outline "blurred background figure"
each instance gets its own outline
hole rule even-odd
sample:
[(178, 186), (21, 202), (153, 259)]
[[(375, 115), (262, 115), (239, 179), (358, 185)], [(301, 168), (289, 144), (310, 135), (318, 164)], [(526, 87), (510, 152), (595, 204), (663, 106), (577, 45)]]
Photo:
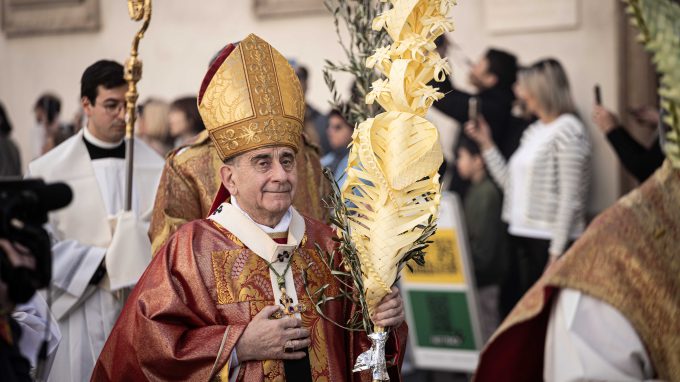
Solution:
[(68, 131), (72, 133), (70, 134), (75, 134), (81, 130), (84, 126), (86, 122), (86, 118), (82, 107), (78, 107), (73, 115), (72, 121), (68, 123), (66, 129)]
[(55, 146), (55, 137), (59, 132), (59, 117), (61, 109), (61, 101), (56, 95), (47, 93), (40, 96), (36, 102), (33, 109), (34, 113), (36, 126), (34, 130), (34, 146), (33, 157), (37, 157), (45, 153)]
[(348, 146), (352, 139), (354, 128), (346, 120), (339, 111), (334, 109), (329, 113), (328, 120), (328, 127), (326, 131), (327, 139), (329, 143), (330, 150), (326, 155), (321, 158), (321, 163), (322, 167), (328, 167), (333, 173), (335, 179), (341, 187), (346, 177), (345, 171), (348, 161), (349, 150)]
[[(469, 120), (469, 102), (471, 97), (476, 96), (478, 100), (478, 109), (489, 125), (492, 137), (504, 158), (509, 158), (519, 144), (519, 137), (525, 125), (512, 118), (512, 110), (515, 99), (512, 87), (516, 80), (518, 65), (514, 54), (498, 49), (488, 49), (476, 63), (466, 63), (471, 65), (468, 78), (469, 82), (476, 90), (476, 95), (455, 88), (449, 77), (443, 82), (434, 82), (433, 86), (438, 87), (440, 92), (447, 94), (444, 98), (434, 103), (435, 108), (462, 124)], [(449, 189), (456, 192), (463, 198), (469, 184), (461, 179), (454, 168), (447, 170), (453, 173)], [(445, 57), (449, 41), (441, 35), (435, 42), (440, 53)]]
[(170, 137), (174, 140), (174, 147), (178, 147), (189, 143), (199, 133), (205, 129), (205, 127), (199, 113), (197, 105), (197, 98), (192, 96), (177, 99), (170, 104), (168, 117)]
[(515, 90), (517, 97), (523, 101), (528, 111), (539, 118), (523, 134), (520, 146), (507, 162), (494, 141), (490, 126), (483, 120), (466, 124), (465, 132), (480, 145), (487, 168), (494, 179), (504, 192), (503, 219), (508, 225), (509, 239), (509, 270), (501, 291), (501, 312), (504, 317), (528, 289), (542, 274), (546, 266), (563, 254), (571, 241), (577, 238), (585, 229), (585, 215), (590, 176), (590, 140), (584, 125), (577, 116), (566, 73), (560, 63), (552, 58), (539, 61), (520, 72)]
[[(619, 121), (618, 117), (612, 112), (600, 105), (594, 105), (592, 120), (606, 137), (610, 144), (614, 149), (619, 160), (627, 171), (636, 178), (638, 182), (642, 183), (661, 166), (665, 157), (661, 145), (660, 138), (664, 135), (655, 133), (656, 137), (650, 147), (646, 147), (635, 139)], [(650, 105), (636, 109), (629, 110), (633, 117), (640, 125), (651, 130), (661, 131), (659, 111)]]
[(12, 125), (3, 104), (0, 102), (0, 178), (5, 177), (19, 177), (22, 173), (20, 152), (16, 144), (10, 136), (12, 131)]
[(150, 99), (138, 106), (138, 126), (136, 130), (137, 135), (159, 154), (163, 157), (173, 148), (173, 140), (170, 135), (169, 124), (169, 112), (170, 108), (167, 102), (155, 99)]
[[(304, 131), (311, 143), (319, 147), (320, 151), (320, 157), (332, 150), (326, 133), (326, 128), (328, 124), (328, 118), (313, 107), (307, 102), (305, 102), (305, 110)], [(293, 66), (300, 82), (305, 100), (308, 88), (309, 72), (306, 66), (297, 64), (294, 64)]]
[(472, 263), (474, 270), (480, 314), (482, 337), (483, 342), (487, 341), (500, 323), (499, 308), (500, 285), (504, 277), (507, 266), (505, 227), (501, 219), (502, 201), (502, 193), (488, 175), (480, 149), (476, 142), (462, 135), (458, 144), (456, 152), (457, 159), (456, 164), (458, 173), (462, 179), (471, 182), (463, 205), (463, 209)]

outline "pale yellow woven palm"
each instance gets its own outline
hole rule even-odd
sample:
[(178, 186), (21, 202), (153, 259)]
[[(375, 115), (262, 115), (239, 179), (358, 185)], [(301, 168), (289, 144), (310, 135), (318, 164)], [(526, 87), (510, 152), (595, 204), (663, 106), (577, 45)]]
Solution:
[(388, 294), (398, 275), (400, 260), (420, 235), (430, 216), (436, 216), (440, 198), (440, 189), (437, 172), (443, 159), (436, 127), (423, 117), (434, 101), (444, 96), (428, 84), (434, 78), (441, 82), (449, 71), (446, 59), (442, 59), (435, 50), (434, 39), (443, 33), (452, 30), (453, 26), (446, 16), (453, 1), (429, 0), (393, 0), (391, 9), (374, 20), (373, 29), (385, 28), (394, 41), (390, 46), (377, 49), (374, 55), (367, 59), (367, 66), (383, 73), (387, 78), (376, 81), (366, 99), (367, 103), (378, 102), (386, 111), (359, 124), (354, 133), (348, 162), (347, 177), (342, 189), (343, 198), (349, 203), (351, 238), (359, 253), (368, 308), (371, 313), (383, 297)]

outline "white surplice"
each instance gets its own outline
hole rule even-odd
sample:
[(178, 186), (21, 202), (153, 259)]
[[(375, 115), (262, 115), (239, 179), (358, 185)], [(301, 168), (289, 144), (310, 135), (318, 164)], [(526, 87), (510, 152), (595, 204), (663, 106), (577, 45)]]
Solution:
[(644, 345), (631, 324), (621, 313), (612, 306), (600, 300), (572, 289), (560, 289), (551, 311), (546, 337), (544, 364), (544, 380), (556, 382), (587, 381), (634, 381), (651, 380), (654, 375), (653, 367)]
[[(48, 227), (53, 237), (53, 296), (52, 311), (59, 323), (62, 337), (50, 375), (49, 381), (88, 381), (98, 356), (122, 308), (124, 302), (116, 291), (110, 291), (107, 277), (97, 287), (88, 283), (106, 255), (108, 266), (110, 257), (121, 255), (110, 250), (116, 217), (123, 204), (125, 177), (124, 160), (116, 158), (90, 159), (83, 137), (86, 128), (29, 165), (30, 177), (41, 177), (47, 182), (66, 182), (73, 190), (73, 200), (68, 207), (50, 213)], [(139, 220), (148, 225), (164, 160), (141, 140), (135, 140), (133, 182), (133, 210)], [(87, 134), (88, 141), (100, 147), (107, 145)], [(147, 241), (140, 246), (150, 245), (147, 235), (135, 235)]]
[[(18, 322), (21, 328), (21, 336), (18, 343), (19, 349), (24, 357), (29, 360), (32, 368), (36, 367), (38, 359), (38, 353), (43, 341), (48, 340), (47, 353), (47, 357), (45, 367), (45, 373), (49, 373), (55, 356), (55, 352), (61, 339), (61, 335), (58, 324), (52, 315), (49, 313), (47, 304), (40, 293), (36, 293), (27, 303), (17, 305), (12, 313), (12, 318)], [(49, 329), (47, 334), (45, 329)]]

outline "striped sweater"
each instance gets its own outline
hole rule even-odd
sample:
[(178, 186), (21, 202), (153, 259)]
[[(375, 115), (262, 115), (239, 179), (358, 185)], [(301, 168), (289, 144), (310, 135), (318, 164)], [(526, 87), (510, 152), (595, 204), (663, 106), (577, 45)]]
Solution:
[(564, 114), (548, 124), (537, 121), (527, 128), (523, 135), (518, 149), (507, 163), (496, 147), (485, 150), (483, 155), (488, 171), (504, 192), (503, 220), (509, 224), (509, 233), (518, 236), (550, 240), (550, 254), (562, 254), (569, 240), (577, 238), (585, 229), (585, 209), (590, 180), (590, 165), (591, 147), (587, 131), (578, 118), (571, 114)]

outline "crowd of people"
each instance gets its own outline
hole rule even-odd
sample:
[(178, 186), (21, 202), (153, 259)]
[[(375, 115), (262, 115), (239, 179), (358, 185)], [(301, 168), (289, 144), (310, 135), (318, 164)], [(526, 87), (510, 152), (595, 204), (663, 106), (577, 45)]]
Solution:
[[(190, 143), (193, 138), (204, 129), (196, 104), (196, 97), (187, 96), (179, 98), (170, 103), (158, 98), (151, 97), (137, 106), (137, 123), (135, 129), (136, 136), (145, 142), (164, 158), (173, 149)], [(58, 96), (51, 93), (46, 93), (38, 97), (33, 110), (35, 119), (35, 126), (30, 130), (31, 148), (29, 155), (30, 159), (35, 159), (45, 154), (79, 132), (87, 122), (86, 116), (81, 105), (70, 120), (60, 120), (61, 100)], [(0, 116), (3, 130), (1, 134), (3, 144), (13, 146), (7, 150), (3, 150), (3, 154), (7, 155), (0, 164), (8, 169), (0, 171), (0, 176), (22, 176), (19, 148), (9, 136), (12, 128), (8, 113), (0, 102)]]
[[(475, 95), (456, 89), (449, 80), (437, 85), (447, 94), (435, 107), (462, 125), (454, 144), (456, 155), (455, 166), (444, 169), (444, 177), (450, 178), (449, 189), (457, 193), (462, 199), (478, 294), (484, 338), (488, 338), (503, 318), (507, 316), (519, 300), (553, 262), (562, 256), (583, 232), (587, 224), (587, 211), (592, 173), (592, 149), (591, 138), (572, 95), (567, 74), (560, 62), (554, 59), (545, 59), (520, 68), (514, 54), (498, 49), (489, 49), (469, 70), (469, 83), (478, 90)], [(664, 157), (658, 141), (649, 148), (639, 142), (620, 124), (614, 114), (601, 105), (595, 104), (591, 121), (604, 133), (627, 170), (642, 182), (661, 166)], [(643, 107), (635, 111), (635, 118), (656, 131), (660, 118), (655, 107)], [(474, 98), (478, 116), (470, 121), (470, 113), (474, 110), (469, 101)], [(446, 48), (446, 39), (438, 42), (443, 52)]]
[[(327, 337), (337, 334), (335, 329), (320, 325), (312, 336), (299, 318), (290, 317), (285, 327), (272, 327), (259, 315), (276, 313), (262, 307), (237, 308), (238, 299), (222, 280), (198, 282), (205, 279), (210, 259), (188, 262), (178, 254), (194, 254), (196, 239), (202, 246), (220, 248), (212, 237), (222, 230), (239, 233), (239, 228), (221, 220), (220, 215), (242, 214), (251, 219), (240, 220), (245, 227), (255, 224), (269, 234), (281, 232), (279, 225), (305, 224), (297, 211), (322, 221), (329, 217), (320, 200), (328, 189), (319, 173), (327, 166), (342, 185), (354, 128), (337, 109), (323, 115), (306, 102), (300, 140), (283, 146), (245, 143), (250, 152), (215, 138), (220, 126), (235, 123), (201, 103), (206, 92), (210, 92), (210, 71), (199, 95), (179, 98), (169, 103), (153, 96), (138, 106), (138, 116), (133, 217), (127, 220), (118, 213), (123, 209), (125, 144), (123, 140), (126, 86), (122, 64), (101, 60), (86, 68), (81, 79), (81, 108), (70, 123), (60, 120), (61, 100), (52, 93), (41, 94), (34, 106), (36, 126), (31, 132), (34, 149), (26, 175), (75, 184), (73, 205), (52, 215), (48, 230), (53, 236), (53, 291), (52, 313), (58, 322), (60, 345), (53, 355), (50, 381), (84, 381), (95, 371), (94, 381), (120, 376), (206, 375), (237, 371), (241, 363), (281, 357), (284, 372), (321, 376), (343, 362), (335, 359), (315, 370)], [(449, 189), (461, 197), (485, 341), (553, 262), (557, 262), (586, 229), (593, 149), (583, 115), (577, 110), (567, 73), (558, 60), (547, 58), (521, 68), (514, 54), (491, 48), (470, 69), (469, 82), (478, 91), (472, 95), (456, 88), (449, 79), (436, 85), (447, 95), (433, 106), (463, 126), (452, 143), (455, 160), (442, 168), (443, 177), (451, 179)], [(636, 141), (610, 110), (595, 104), (591, 121), (605, 134), (626, 169), (642, 183), (662, 164), (664, 157), (659, 139), (649, 148)], [(147, 248), (163, 258), (153, 264), (134, 296), (149, 305), (136, 310), (130, 304), (114, 330), (125, 302), (124, 291), (135, 283), (120, 266), (132, 263), (130, 248)], [(23, 171), (19, 149), (10, 134), (18, 128), (12, 125), (7, 111), (0, 103), (0, 177), (19, 177)], [(258, 166), (279, 166), (280, 184), (293, 184), (297, 191), (285, 208), (276, 207), (282, 202), (257, 200), (258, 187), (268, 187)], [(223, 304), (234, 304), (236, 325), (221, 321), (215, 308), (199, 311), (215, 286)], [(401, 331), (404, 313), (397, 293), (385, 301), (386, 308), (378, 313), (386, 325)], [(25, 332), (43, 334), (24, 317), (36, 306), (45, 306), (39, 295), (28, 305), (18, 307), (20, 325)], [(655, 107), (635, 110), (634, 116), (654, 130), (661, 121)], [(147, 351), (137, 348), (140, 364), (121, 358), (118, 346), (143, 346), (142, 340), (155, 345)], [(186, 369), (149, 365), (156, 350), (184, 363)], [(233, 236), (223, 245), (229, 251), (240, 251), (244, 245), (257, 252), (252, 238)], [(305, 66), (295, 65), (303, 100), (311, 76)], [(214, 329), (213, 336), (179, 330), (176, 321)], [(277, 340), (286, 338), (283, 352), (257, 345), (258, 339)], [(156, 339), (123, 325), (143, 322), (146, 331), (160, 330)], [(234, 48), (231, 44), (211, 64), (218, 71)], [(227, 326), (246, 339), (239, 349), (234, 342)], [(320, 228), (311, 234), (322, 243), (331, 233)], [(296, 359), (311, 359), (312, 370), (301, 369)], [(23, 353), (36, 354), (35, 341), (27, 341)], [(134, 242), (149, 230), (151, 243)], [(232, 264), (236, 278), (247, 264)], [(189, 223), (211, 215), (214, 223)], [(172, 301), (156, 302), (162, 290)], [(446, 53), (446, 40), (438, 40), (440, 51)], [(230, 350), (214, 359), (226, 342)], [(244, 319), (251, 318), (257, 326), (245, 325)], [(212, 264), (227, 259), (213, 256)], [(245, 367), (243, 373), (256, 373), (253, 368)], [(233, 211), (223, 205), (231, 200)], [(267, 260), (270, 253), (256, 253)], [(283, 298), (276, 287), (273, 296)], [(287, 215), (291, 203), (296, 211)], [(399, 343), (389, 346), (398, 352)], [(260, 224), (271, 217), (272, 224)]]

